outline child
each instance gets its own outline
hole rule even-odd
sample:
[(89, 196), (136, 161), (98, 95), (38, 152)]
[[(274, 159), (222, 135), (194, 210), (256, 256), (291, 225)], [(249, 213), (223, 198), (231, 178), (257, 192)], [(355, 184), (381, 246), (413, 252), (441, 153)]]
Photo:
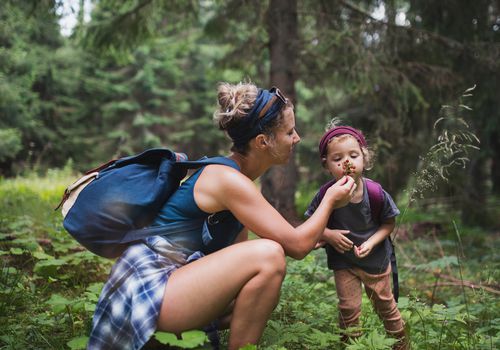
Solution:
[[(399, 340), (394, 349), (409, 349), (405, 336), (404, 324), (391, 289), (390, 281), (391, 267), (389, 263), (393, 249), (388, 237), (395, 227), (395, 219), (399, 211), (390, 195), (376, 183), (362, 176), (363, 170), (371, 168), (372, 154), (361, 131), (348, 126), (334, 126), (325, 133), (320, 142), (319, 149), (322, 164), (327, 169), (334, 179), (322, 187), (307, 209), (306, 216), (311, 216), (319, 204), (326, 189), (344, 175), (349, 175), (354, 179), (357, 186), (348, 205), (333, 211), (323, 237), (326, 244), (328, 267), (334, 271), (335, 282), (339, 301), (339, 320), (340, 328), (345, 329), (358, 326), (361, 309), (362, 294), (361, 283), (365, 285), (365, 290), (377, 313), (384, 323), (386, 331)], [(373, 217), (374, 200), (369, 197), (367, 183), (371, 181), (370, 186), (376, 185), (380, 190), (380, 217)], [(359, 333), (346, 334), (344, 338), (359, 336)]]

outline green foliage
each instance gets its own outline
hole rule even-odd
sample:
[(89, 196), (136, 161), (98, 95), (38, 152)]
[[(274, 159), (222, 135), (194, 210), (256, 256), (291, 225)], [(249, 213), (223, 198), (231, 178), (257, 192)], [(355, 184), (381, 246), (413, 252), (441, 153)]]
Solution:
[(88, 341), (88, 337), (83, 336), (81, 337), (77, 337), (69, 341), (66, 345), (72, 350), (82, 350), (86, 349), (86, 346)]
[[(121, 1), (107, 0), (94, 3), (89, 23), (80, 21), (71, 38), (60, 37), (55, 9), (61, 5), (59, 1), (25, 2), (3, 1), (0, 7), (0, 174), (10, 176), (34, 169), (39, 170), (64, 165), (69, 158), (74, 158), (77, 170), (84, 170), (116, 156), (138, 152), (148, 147), (166, 146), (185, 151), (191, 158), (227, 152), (227, 142), (211, 122), (217, 81), (236, 82), (248, 78), (263, 86), (275, 84), (268, 81), (271, 60), (268, 18), (270, 2), (211, 1), (207, 2), (135, 0)], [(465, 193), (458, 204), (467, 223), (498, 227), (495, 215), (482, 211), (490, 194), (499, 192), (498, 102), (496, 97), (498, 74), (498, 7), (493, 0), (470, 1), (453, 0), (445, 4), (430, 1), (307, 2), (297, 2), (298, 41), (290, 43), (296, 56), (296, 116), (302, 142), (297, 152), (302, 180), (309, 183), (322, 182), (328, 175), (320, 169), (317, 157), (317, 143), (327, 122), (334, 116), (342, 117), (345, 122), (364, 130), (378, 155), (376, 168), (367, 176), (377, 179), (392, 193), (397, 193), (415, 179), (414, 173), (426, 162), (421, 157), (433, 144), (435, 116), (446, 117), (437, 124), (448, 129), (450, 112), (461, 118), (465, 111), (470, 129), (466, 134), (441, 134), (443, 143), (432, 150), (435, 157), (454, 152), (453, 164), (461, 165), (467, 156), (469, 167), (446, 174), (450, 184), (439, 188), (439, 193), (446, 196)], [(476, 137), (481, 140), (481, 149), (464, 157), (462, 149), (442, 148), (454, 140), (476, 146)], [(468, 98), (466, 104), (451, 105), (457, 92), (477, 84), (473, 98)], [(432, 183), (443, 176), (444, 164), (439, 163), (423, 182)], [(383, 8), (386, 19), (374, 18)], [(443, 103), (452, 106), (439, 112)], [(404, 17), (406, 22), (402, 25), (396, 19)]]
[[(195, 2), (187, 1), (174, 1), (132, 0), (123, 1), (109, 0), (103, 0), (95, 4), (93, 21), (79, 30), (83, 30), (83, 42), (86, 47), (92, 49), (99, 54), (107, 51), (117, 58), (123, 58), (134, 48), (154, 36), (158, 27), (165, 25), (166, 21), (171, 27), (182, 26), (196, 18), (197, 7)], [(167, 18), (163, 17), (167, 13)]]
[(0, 279), (0, 322), (3, 326), (0, 335), (0, 345), (6, 349), (31, 348), (45, 349), (84, 348), (86, 341), (83, 337), (87, 336), (93, 311), (104, 280), (109, 272), (110, 262), (83, 251), (77, 242), (72, 239), (62, 228), (60, 213), (52, 210), (57, 204), (64, 187), (69, 182), (70, 170), (64, 171), (50, 171), (47, 177), (40, 177), (33, 174), (28, 177), (0, 181)]
[[(217, 81), (237, 82), (246, 77), (267, 86), (271, 58), (265, 20), (269, 2), (214, 1), (204, 2), (136, 0), (123, 1), (109, 0), (96, 2), (89, 25), (80, 24), (71, 38), (60, 37), (55, 10), (60, 1), (6, 1), (0, 2), (0, 298), (1, 347), (6, 348), (81, 348), (86, 341), (92, 308), (109, 268), (109, 263), (83, 251), (62, 229), (59, 214), (53, 212), (63, 188), (72, 180), (70, 159), (75, 159), (74, 168), (82, 170), (113, 157), (157, 146), (168, 146), (187, 152), (192, 158), (226, 151), (227, 144), (211, 122)], [(406, 297), (399, 304), (411, 328), (414, 349), (491, 349), (499, 347), (498, 301), (493, 298), (500, 279), (498, 253), (499, 201), (491, 193), (500, 193), (498, 99), (498, 4), (492, 0), (420, 1), (298, 2), (299, 42), (291, 42), (297, 54), (296, 113), (302, 140), (297, 152), (303, 183), (295, 197), (302, 214), (318, 184), (327, 177), (317, 158), (317, 144), (326, 123), (334, 116), (341, 116), (349, 124), (363, 129), (378, 152), (378, 162), (371, 176), (382, 182), (391, 193), (418, 183), (418, 169), (431, 169), (427, 177), (420, 176), (422, 188), (446, 177), (449, 183), (425, 191), (446, 198), (416, 198), (415, 193), (404, 193), (401, 199), (409, 204), (398, 224), (398, 252), (404, 261), (401, 276)], [(282, 300), (266, 330), (264, 345), (273, 349), (340, 347), (335, 313), (335, 292), (319, 252), (302, 262), (290, 262)], [(380, 324), (364, 299), (364, 334), (350, 346), (389, 346)], [(477, 83), (474, 96), (465, 103), (451, 104), (457, 92)], [(70, 165), (65, 171), (39, 176), (47, 167)], [(374, 19), (374, 9), (384, 7), (386, 19)], [(471, 155), (462, 152), (475, 146), (478, 137), (482, 148)], [(463, 165), (466, 158), (471, 166), (448, 172), (450, 165)], [(432, 164), (426, 167), (420, 156), (428, 151)], [(456, 232), (449, 219), (457, 217), (463, 213)], [(403, 13), (408, 22), (401, 26), (395, 19)], [(480, 224), (493, 232), (463, 224)], [(23, 173), (23, 178), (1, 178)], [(437, 132), (440, 142), (433, 146)]]
[(62, 43), (52, 2), (23, 2), (3, 1), (0, 5), (0, 72), (0, 130), (2, 130), (2, 148), (9, 147), (2, 151), (0, 158), (0, 174), (10, 174), (16, 162), (22, 159), (35, 163), (42, 160), (51, 146), (51, 142), (56, 141), (58, 136), (54, 128), (57, 123), (54, 111), (55, 107), (54, 96), (58, 88), (56, 62), (53, 53)]
[[(425, 156), (421, 157), (421, 164), (418, 170), (414, 176), (414, 183), (411, 188), (409, 195), (409, 199), (410, 203), (418, 197), (423, 198), (425, 193), (434, 192), (438, 189), (438, 181), (450, 182), (450, 176), (457, 175), (457, 169), (463, 170), (470, 161), (470, 156), (471, 150), (479, 150), (478, 144), (481, 142), (471, 130), (464, 118), (464, 111), (469, 111), (470, 107), (466, 106), (462, 100), (465, 97), (471, 96), (470, 93), (475, 87), (466, 90), (459, 100), (453, 105), (446, 105), (441, 108), (439, 117), (434, 124), (434, 128), (438, 134), (435, 142), (429, 149)], [(452, 186), (462, 188), (465, 184), (455, 180)]]
[(346, 350), (365, 350), (363, 349), (378, 350), (386, 349), (388, 350), (392, 348), (391, 346), (398, 342), (394, 339), (385, 337), (384, 335), (379, 333), (377, 330), (373, 330), (364, 336), (356, 339), (351, 340), (349, 345), (346, 346)]
[[(83, 349), (87, 343), (92, 315), (101, 290), (111, 267), (111, 262), (84, 251), (62, 228), (60, 214), (52, 210), (63, 187), (68, 184), (67, 172), (49, 172), (47, 177), (32, 176), (0, 181), (0, 325), (0, 346), (5, 349), (31, 348), (44, 349)], [(497, 295), (496, 281), (500, 279), (500, 262), (496, 253), (500, 247), (498, 237), (493, 236), (484, 239), (484, 231), (451, 224), (442, 227), (447, 230), (438, 241), (430, 232), (408, 241), (400, 240), (397, 247), (400, 273), (401, 296), (398, 304), (408, 328), (413, 349), (494, 349), (500, 347), (500, 305)], [(341, 348), (352, 349), (389, 349), (394, 340), (384, 333), (383, 327), (365, 295), (362, 302), (361, 337), (342, 344), (337, 319), (337, 298), (331, 272), (326, 267), (324, 250), (318, 249), (301, 261), (289, 259), (280, 301), (266, 328), (259, 348), (276, 350)], [(206, 348), (206, 335), (201, 332), (187, 332), (180, 341), (175, 336), (158, 333), (159, 341), (183, 348)], [(434, 219), (450, 220), (448, 215), (436, 215)], [(431, 212), (437, 209), (427, 208)]]
[(16, 129), (0, 129), (0, 163), (10, 158), (15, 158), (18, 152), (22, 150), (21, 137), (21, 133)]
[(176, 335), (172, 333), (160, 332), (155, 332), (154, 337), (162, 344), (176, 346), (185, 349), (189, 349), (196, 348), (204, 344), (208, 339), (205, 333), (202, 331), (192, 330), (194, 331), (183, 332), (179, 340)]

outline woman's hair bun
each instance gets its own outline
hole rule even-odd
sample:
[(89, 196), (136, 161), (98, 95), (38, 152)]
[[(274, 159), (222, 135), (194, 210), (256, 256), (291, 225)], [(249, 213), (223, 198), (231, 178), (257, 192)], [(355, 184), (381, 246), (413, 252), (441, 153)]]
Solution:
[(241, 118), (243, 118), (253, 106), (258, 93), (258, 89), (253, 83), (243, 83), (241, 82), (237, 84), (223, 83), (218, 84), (218, 107), (214, 114), (214, 119), (218, 124), (219, 128), (222, 130), (226, 130)]

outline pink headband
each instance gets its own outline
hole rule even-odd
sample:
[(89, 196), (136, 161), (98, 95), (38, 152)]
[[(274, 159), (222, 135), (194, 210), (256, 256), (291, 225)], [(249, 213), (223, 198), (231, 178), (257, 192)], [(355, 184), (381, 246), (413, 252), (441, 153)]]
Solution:
[(327, 131), (322, 137), (319, 144), (319, 149), (320, 157), (324, 157), (326, 154), (328, 144), (331, 139), (337, 136), (347, 134), (353, 136), (357, 140), (361, 147), (367, 147), (367, 143), (361, 131), (356, 129), (349, 126), (337, 126)]

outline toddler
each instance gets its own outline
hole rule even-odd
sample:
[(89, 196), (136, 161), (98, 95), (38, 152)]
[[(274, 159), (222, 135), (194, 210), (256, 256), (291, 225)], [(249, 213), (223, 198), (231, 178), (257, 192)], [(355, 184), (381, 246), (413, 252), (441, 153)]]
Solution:
[(393, 294), (390, 281), (391, 267), (390, 263), (393, 249), (389, 236), (395, 225), (395, 217), (400, 213), (390, 195), (375, 182), (363, 177), (363, 171), (370, 168), (373, 157), (362, 132), (349, 126), (334, 126), (323, 135), (319, 145), (319, 151), (322, 163), (332, 176), (333, 180), (323, 185), (308, 207), (305, 216), (311, 216), (318, 206), (327, 188), (344, 175), (350, 176), (355, 180), (356, 188), (348, 205), (332, 212), (323, 236), (327, 255), (328, 267), (334, 271), (335, 284), (339, 301), (339, 327), (345, 330), (344, 338), (360, 336), (358, 332), (348, 332), (346, 328), (358, 326), (361, 312), (362, 284), (377, 313), (382, 320), (387, 333), (399, 339), (394, 349), (409, 349), (405, 334), (404, 325)]

